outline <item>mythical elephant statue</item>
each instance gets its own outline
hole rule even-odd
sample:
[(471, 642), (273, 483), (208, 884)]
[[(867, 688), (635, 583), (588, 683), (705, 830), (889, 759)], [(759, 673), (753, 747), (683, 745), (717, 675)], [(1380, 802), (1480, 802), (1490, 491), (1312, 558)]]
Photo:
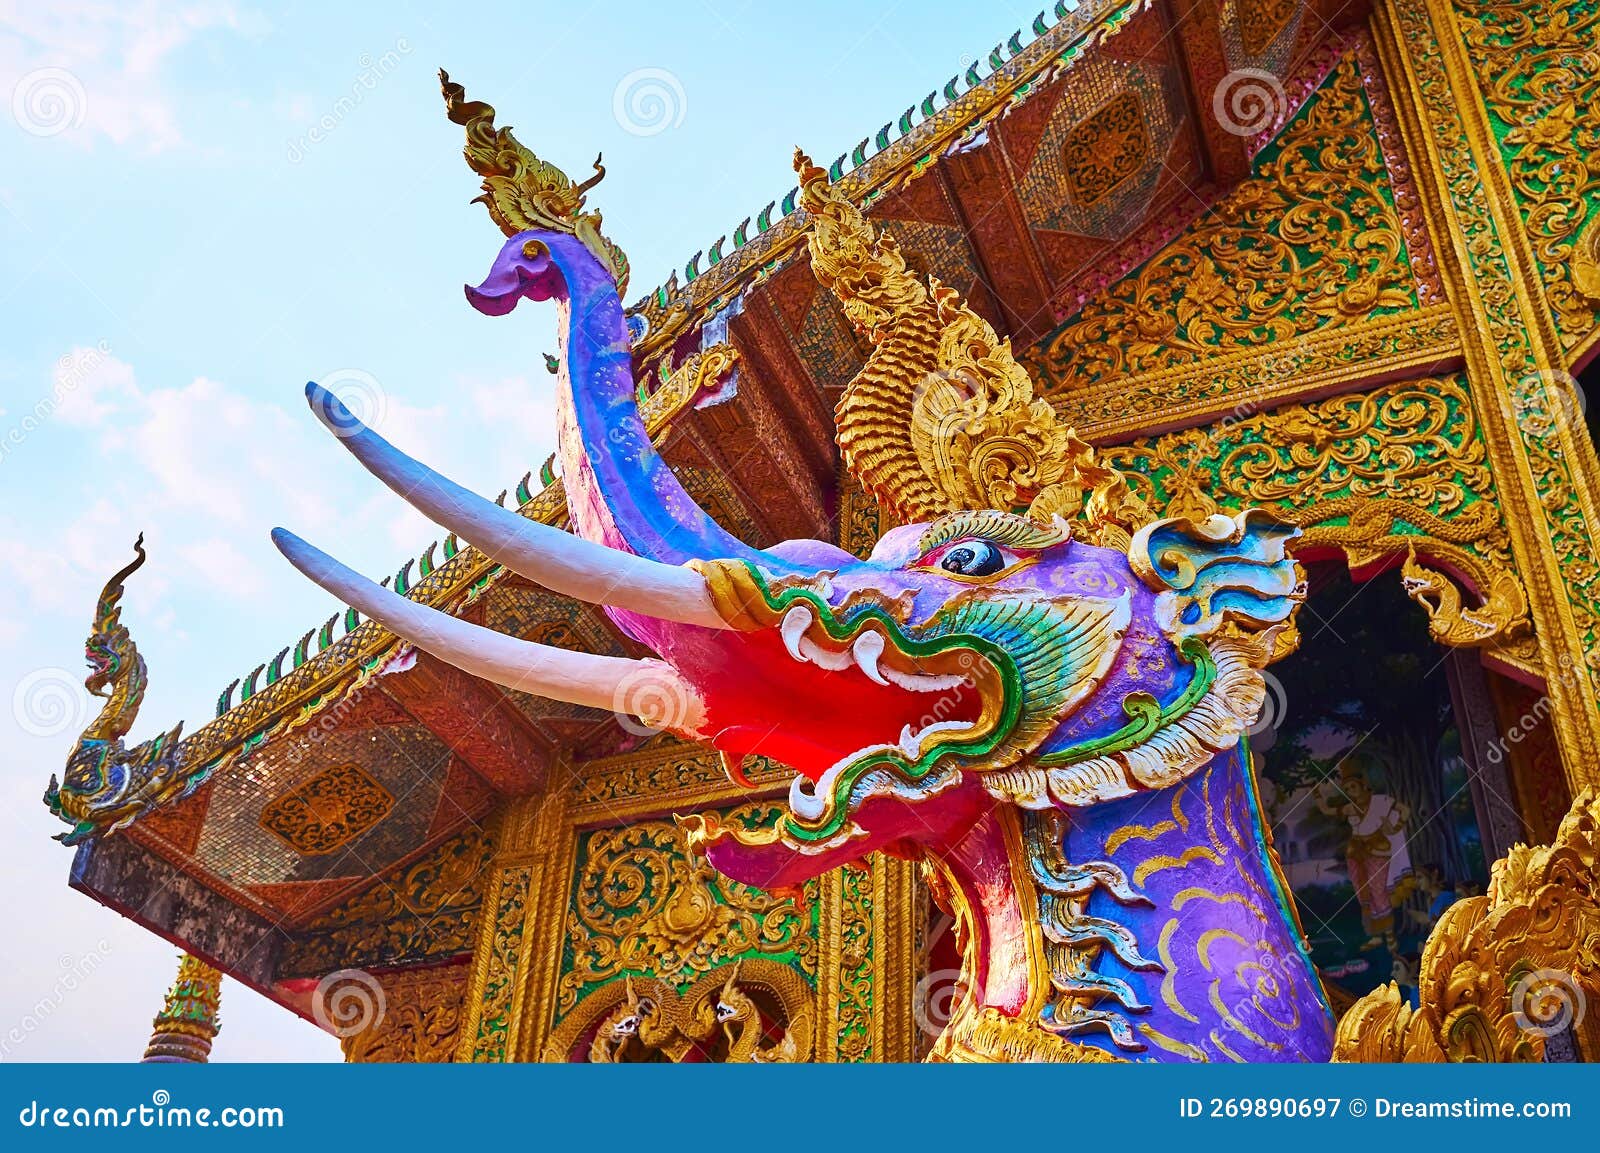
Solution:
[[(555, 591), (602, 605), (625, 633), (657, 654), (643, 661), (589, 655), (510, 638), (423, 606), (365, 579), (282, 529), (273, 538), (302, 573), (421, 649), (498, 684), (578, 704), (628, 712), (719, 750), (736, 781), (744, 758), (759, 753), (796, 770), (787, 813), (775, 829), (755, 834), (699, 816), (684, 821), (714, 867), (748, 885), (786, 887), (878, 849), (922, 861), (939, 900), (956, 915), (964, 955), (963, 1002), (933, 1052), (945, 1060), (1329, 1060), (1336, 1026), (1269, 842), (1243, 738), (1264, 700), (1263, 667), (1294, 646), (1293, 614), (1305, 588), (1288, 550), (1297, 531), (1257, 510), (1197, 522), (1153, 519), (1039, 398), (1005, 343), (949, 290), (918, 278), (818, 170), (798, 158), (814, 268), (876, 348), (839, 406), (840, 445), (859, 480), (910, 522), (885, 533), (866, 561), (816, 539), (747, 548), (701, 511), (657, 455), (638, 411), (628, 326), (619, 293), (628, 266), (584, 207), (584, 189), (532, 155), (442, 75), (450, 118), (467, 128), (467, 160), (484, 179), (485, 203), (509, 238), (468, 300), (486, 315), (509, 314), (524, 298), (560, 309), (559, 450), (572, 534), (532, 522), (441, 477), (365, 428), (327, 391), (309, 385), (311, 408), (360, 462), (416, 508), (511, 569)], [(1403, 1033), (1407, 1023), (1379, 1004), (1366, 1017)], [(1583, 831), (1592, 874), (1594, 815)]]

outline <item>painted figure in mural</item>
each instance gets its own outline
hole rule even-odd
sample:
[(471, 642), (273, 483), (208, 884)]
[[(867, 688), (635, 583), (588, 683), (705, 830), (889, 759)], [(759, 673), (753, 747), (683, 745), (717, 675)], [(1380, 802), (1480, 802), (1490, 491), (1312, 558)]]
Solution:
[(1357, 893), (1368, 938), (1362, 947), (1370, 950), (1386, 944), (1392, 953), (1397, 952), (1393, 896), (1401, 878), (1411, 872), (1406, 842), (1406, 825), (1410, 815), (1407, 807), (1385, 793), (1374, 793), (1369, 777), (1370, 761), (1358, 753), (1347, 756), (1339, 767), (1338, 798), (1319, 791), (1316, 804), (1323, 813), (1346, 819), (1351, 829), (1345, 850), (1348, 875)]

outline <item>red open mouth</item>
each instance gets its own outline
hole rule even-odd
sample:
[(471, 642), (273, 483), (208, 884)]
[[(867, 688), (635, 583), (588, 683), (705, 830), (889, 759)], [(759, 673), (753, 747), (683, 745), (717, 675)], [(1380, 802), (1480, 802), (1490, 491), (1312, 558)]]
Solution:
[(712, 681), (703, 685), (714, 745), (732, 756), (760, 755), (790, 766), (815, 781), (835, 765), (872, 750), (898, 746), (913, 761), (926, 740), (973, 729), (983, 719), (985, 679), (977, 653), (962, 648), (919, 660), (903, 653), (875, 627), (863, 627), (841, 642), (829, 636), (805, 607), (795, 607), (786, 615), (779, 629), (723, 636), (742, 647), (741, 661), (722, 665)]

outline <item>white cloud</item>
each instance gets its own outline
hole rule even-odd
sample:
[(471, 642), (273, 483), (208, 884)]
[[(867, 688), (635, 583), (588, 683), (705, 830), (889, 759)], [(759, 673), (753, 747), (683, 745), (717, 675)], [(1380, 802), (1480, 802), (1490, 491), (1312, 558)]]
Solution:
[(59, 0), (47, 4), (0, 0), (0, 89), (10, 96), (13, 114), (24, 129), (39, 135), (57, 135), (86, 144), (99, 137), (156, 152), (185, 144), (180, 115), (168, 82), (169, 64), (180, 51), (202, 35), (225, 30), (234, 34), (256, 34), (262, 27), (261, 17), (227, 3), (204, 2), (173, 4), (152, 0), (130, 3)]
[(137, 395), (132, 368), (124, 362), (109, 354), (103, 345), (97, 347), (77, 346), (59, 360), (53, 373), (54, 417), (74, 426), (93, 427), (101, 425)]
[(192, 570), (216, 587), (228, 590), (229, 595), (246, 600), (252, 600), (264, 593), (267, 586), (262, 574), (232, 541), (215, 535), (180, 547), (177, 554)]

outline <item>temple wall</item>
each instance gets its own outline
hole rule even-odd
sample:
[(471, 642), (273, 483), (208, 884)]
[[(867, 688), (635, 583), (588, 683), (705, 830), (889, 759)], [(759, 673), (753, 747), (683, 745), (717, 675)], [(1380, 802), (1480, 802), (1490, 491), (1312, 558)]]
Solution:
[[(1469, 738), (1477, 756), (1498, 747), (1510, 797), (1475, 799), (1486, 843), (1546, 836), (1573, 791), (1600, 783), (1600, 553), (1592, 535), (1600, 473), (1576, 378), (1600, 348), (1600, 179), (1588, 167), (1600, 129), (1600, 6), (1590, 0), (1382, 0), (1367, 27), (1337, 41), (1313, 75), (1286, 78), (1282, 132), (1253, 146), (1249, 174), (1202, 219), (1178, 226), (1154, 255), (1097, 292), (1023, 354), (1050, 403), (1086, 432), (1156, 511), (1193, 516), (1261, 504), (1302, 525), (1308, 561), (1338, 562), (1356, 578), (1399, 582), (1423, 615), (1432, 643), (1468, 654), (1468, 674), (1453, 673), (1457, 707), (1488, 726)], [(382, 980), (407, 1013), (386, 1033), (346, 1042), (351, 1059), (561, 1060), (664, 1059), (746, 1043), (706, 1021), (730, 987), (757, 1005), (756, 1048), (798, 1060), (907, 1060), (916, 1057), (928, 906), (912, 864), (879, 855), (782, 895), (726, 883), (688, 853), (671, 814), (709, 809), (756, 827), (773, 819), (785, 776), (774, 766), (756, 770), (757, 794), (727, 785), (713, 753), (657, 739), (635, 753), (556, 767), (546, 793), (502, 804), (477, 881), (469, 956), (461, 939), (448, 957), (410, 958)], [(877, 510), (843, 484), (839, 539), (859, 553), (879, 535)], [(1592, 1020), (1574, 1041), (1585, 1056), (1599, 1058)], [(653, 1026), (614, 1031), (643, 1002)]]

